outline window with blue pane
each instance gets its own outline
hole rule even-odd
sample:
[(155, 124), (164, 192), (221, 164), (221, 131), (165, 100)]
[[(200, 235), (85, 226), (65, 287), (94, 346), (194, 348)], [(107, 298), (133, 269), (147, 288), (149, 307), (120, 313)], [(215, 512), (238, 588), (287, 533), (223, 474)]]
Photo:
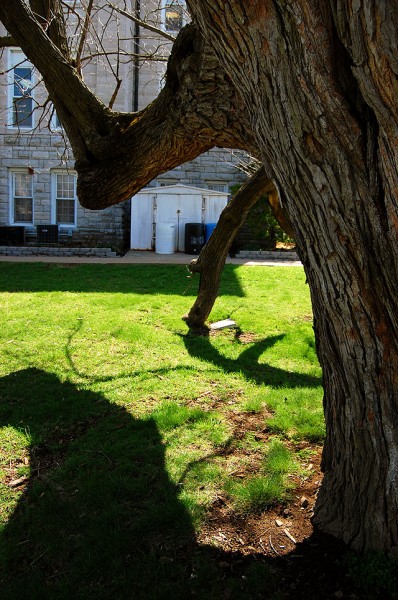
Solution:
[(32, 127), (33, 123), (33, 109), (32, 88), (32, 68), (20, 66), (14, 68), (13, 101), (13, 112), (12, 125), (20, 127)]

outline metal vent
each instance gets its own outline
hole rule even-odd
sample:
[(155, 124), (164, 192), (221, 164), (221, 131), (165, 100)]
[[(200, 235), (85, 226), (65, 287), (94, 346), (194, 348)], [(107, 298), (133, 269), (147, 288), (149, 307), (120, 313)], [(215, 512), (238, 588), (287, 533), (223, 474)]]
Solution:
[(58, 244), (59, 238), (58, 225), (37, 225), (37, 243), (42, 244)]

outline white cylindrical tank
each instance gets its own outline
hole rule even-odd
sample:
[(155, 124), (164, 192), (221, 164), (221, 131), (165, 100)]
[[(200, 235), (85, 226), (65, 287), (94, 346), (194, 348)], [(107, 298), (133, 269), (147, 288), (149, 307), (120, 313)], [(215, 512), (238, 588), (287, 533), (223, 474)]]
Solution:
[(155, 251), (159, 254), (173, 254), (175, 250), (175, 224), (169, 223), (157, 223), (156, 228)]

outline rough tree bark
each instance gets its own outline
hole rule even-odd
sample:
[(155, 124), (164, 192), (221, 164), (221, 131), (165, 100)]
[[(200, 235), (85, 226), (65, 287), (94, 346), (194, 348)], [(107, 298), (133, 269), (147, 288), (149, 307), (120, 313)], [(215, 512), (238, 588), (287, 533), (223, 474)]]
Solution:
[(398, 512), (398, 283), (397, 272), (398, 249), (396, 76), (397, 12), (395, 3), (342, 0), (336, 3), (311, 0), (288, 3), (280, 1), (222, 2), (190, 0), (190, 9), (226, 71), (239, 86), (251, 118), (259, 149), (268, 171), (286, 195), (285, 209), (295, 228), (296, 239), (311, 291), (318, 354), (324, 375), (324, 399), (327, 433), (323, 459), (324, 479), (315, 510), (314, 522), (324, 531), (342, 538), (356, 548), (370, 547), (397, 552), (398, 546), (397, 516)]
[(398, 196), (397, 54), (398, 10), (395, 3), (372, 0), (223, 0), (187, 0), (195, 24), (180, 34), (170, 61), (166, 87), (154, 104), (138, 115), (118, 115), (108, 110), (92, 95), (31, 15), (22, 0), (1, 0), (0, 19), (41, 72), (69, 136), (77, 159), (80, 199), (87, 207), (100, 208), (128, 197), (156, 175), (214, 145), (243, 148), (261, 158), (266, 172), (284, 193), (284, 207), (291, 222), (311, 292), (317, 348), (324, 377), (324, 402), (327, 432), (323, 460), (325, 476), (315, 509), (314, 522), (324, 531), (343, 539), (356, 548), (370, 547), (398, 553), (398, 471)]

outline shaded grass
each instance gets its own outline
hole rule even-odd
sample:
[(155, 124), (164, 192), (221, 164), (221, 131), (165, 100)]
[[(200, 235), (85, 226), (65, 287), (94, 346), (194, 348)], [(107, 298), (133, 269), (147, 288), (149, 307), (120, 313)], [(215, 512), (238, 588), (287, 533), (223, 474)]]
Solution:
[(374, 600), (377, 598), (398, 598), (398, 573), (396, 560), (381, 553), (374, 551), (367, 551), (361, 556), (350, 554), (345, 557), (345, 561), (348, 563), (350, 576), (353, 580), (360, 594), (370, 600)]
[[(194, 568), (195, 578), (178, 559), (187, 540), (192, 541), (209, 506), (231, 485), (223, 450), (236, 443), (230, 415), (241, 411), (270, 409), (273, 415), (266, 425), (283, 438), (320, 440), (323, 433), (320, 369), (315, 355), (308, 293), (301, 268), (250, 269), (227, 266), (211, 321), (231, 316), (239, 323), (239, 332), (229, 331), (205, 338), (188, 334), (181, 318), (192, 302), (196, 281), (188, 290), (187, 270), (180, 266), (76, 266), (0, 263), (0, 309), (3, 316), (0, 336), (0, 406), (1, 445), (0, 464), (2, 483), (0, 510), (4, 597), (17, 597), (22, 588), (27, 598), (69, 597), (71, 593), (78, 597), (124, 597), (128, 589), (138, 598), (186, 597), (186, 589), (196, 589), (199, 580), (206, 591), (212, 581), (215, 597), (222, 597), (217, 581), (211, 578), (211, 562), (205, 551)], [(260, 480), (234, 487), (236, 497), (253, 487), (248, 500), (241, 501), (248, 511), (288, 497), (288, 474), (297, 468), (280, 440), (270, 447), (255, 446), (264, 456)], [(29, 486), (10, 488), (7, 483), (28, 472)], [(242, 438), (238, 443), (251, 452), (254, 440)], [(233, 594), (245, 594), (240, 582)]]

